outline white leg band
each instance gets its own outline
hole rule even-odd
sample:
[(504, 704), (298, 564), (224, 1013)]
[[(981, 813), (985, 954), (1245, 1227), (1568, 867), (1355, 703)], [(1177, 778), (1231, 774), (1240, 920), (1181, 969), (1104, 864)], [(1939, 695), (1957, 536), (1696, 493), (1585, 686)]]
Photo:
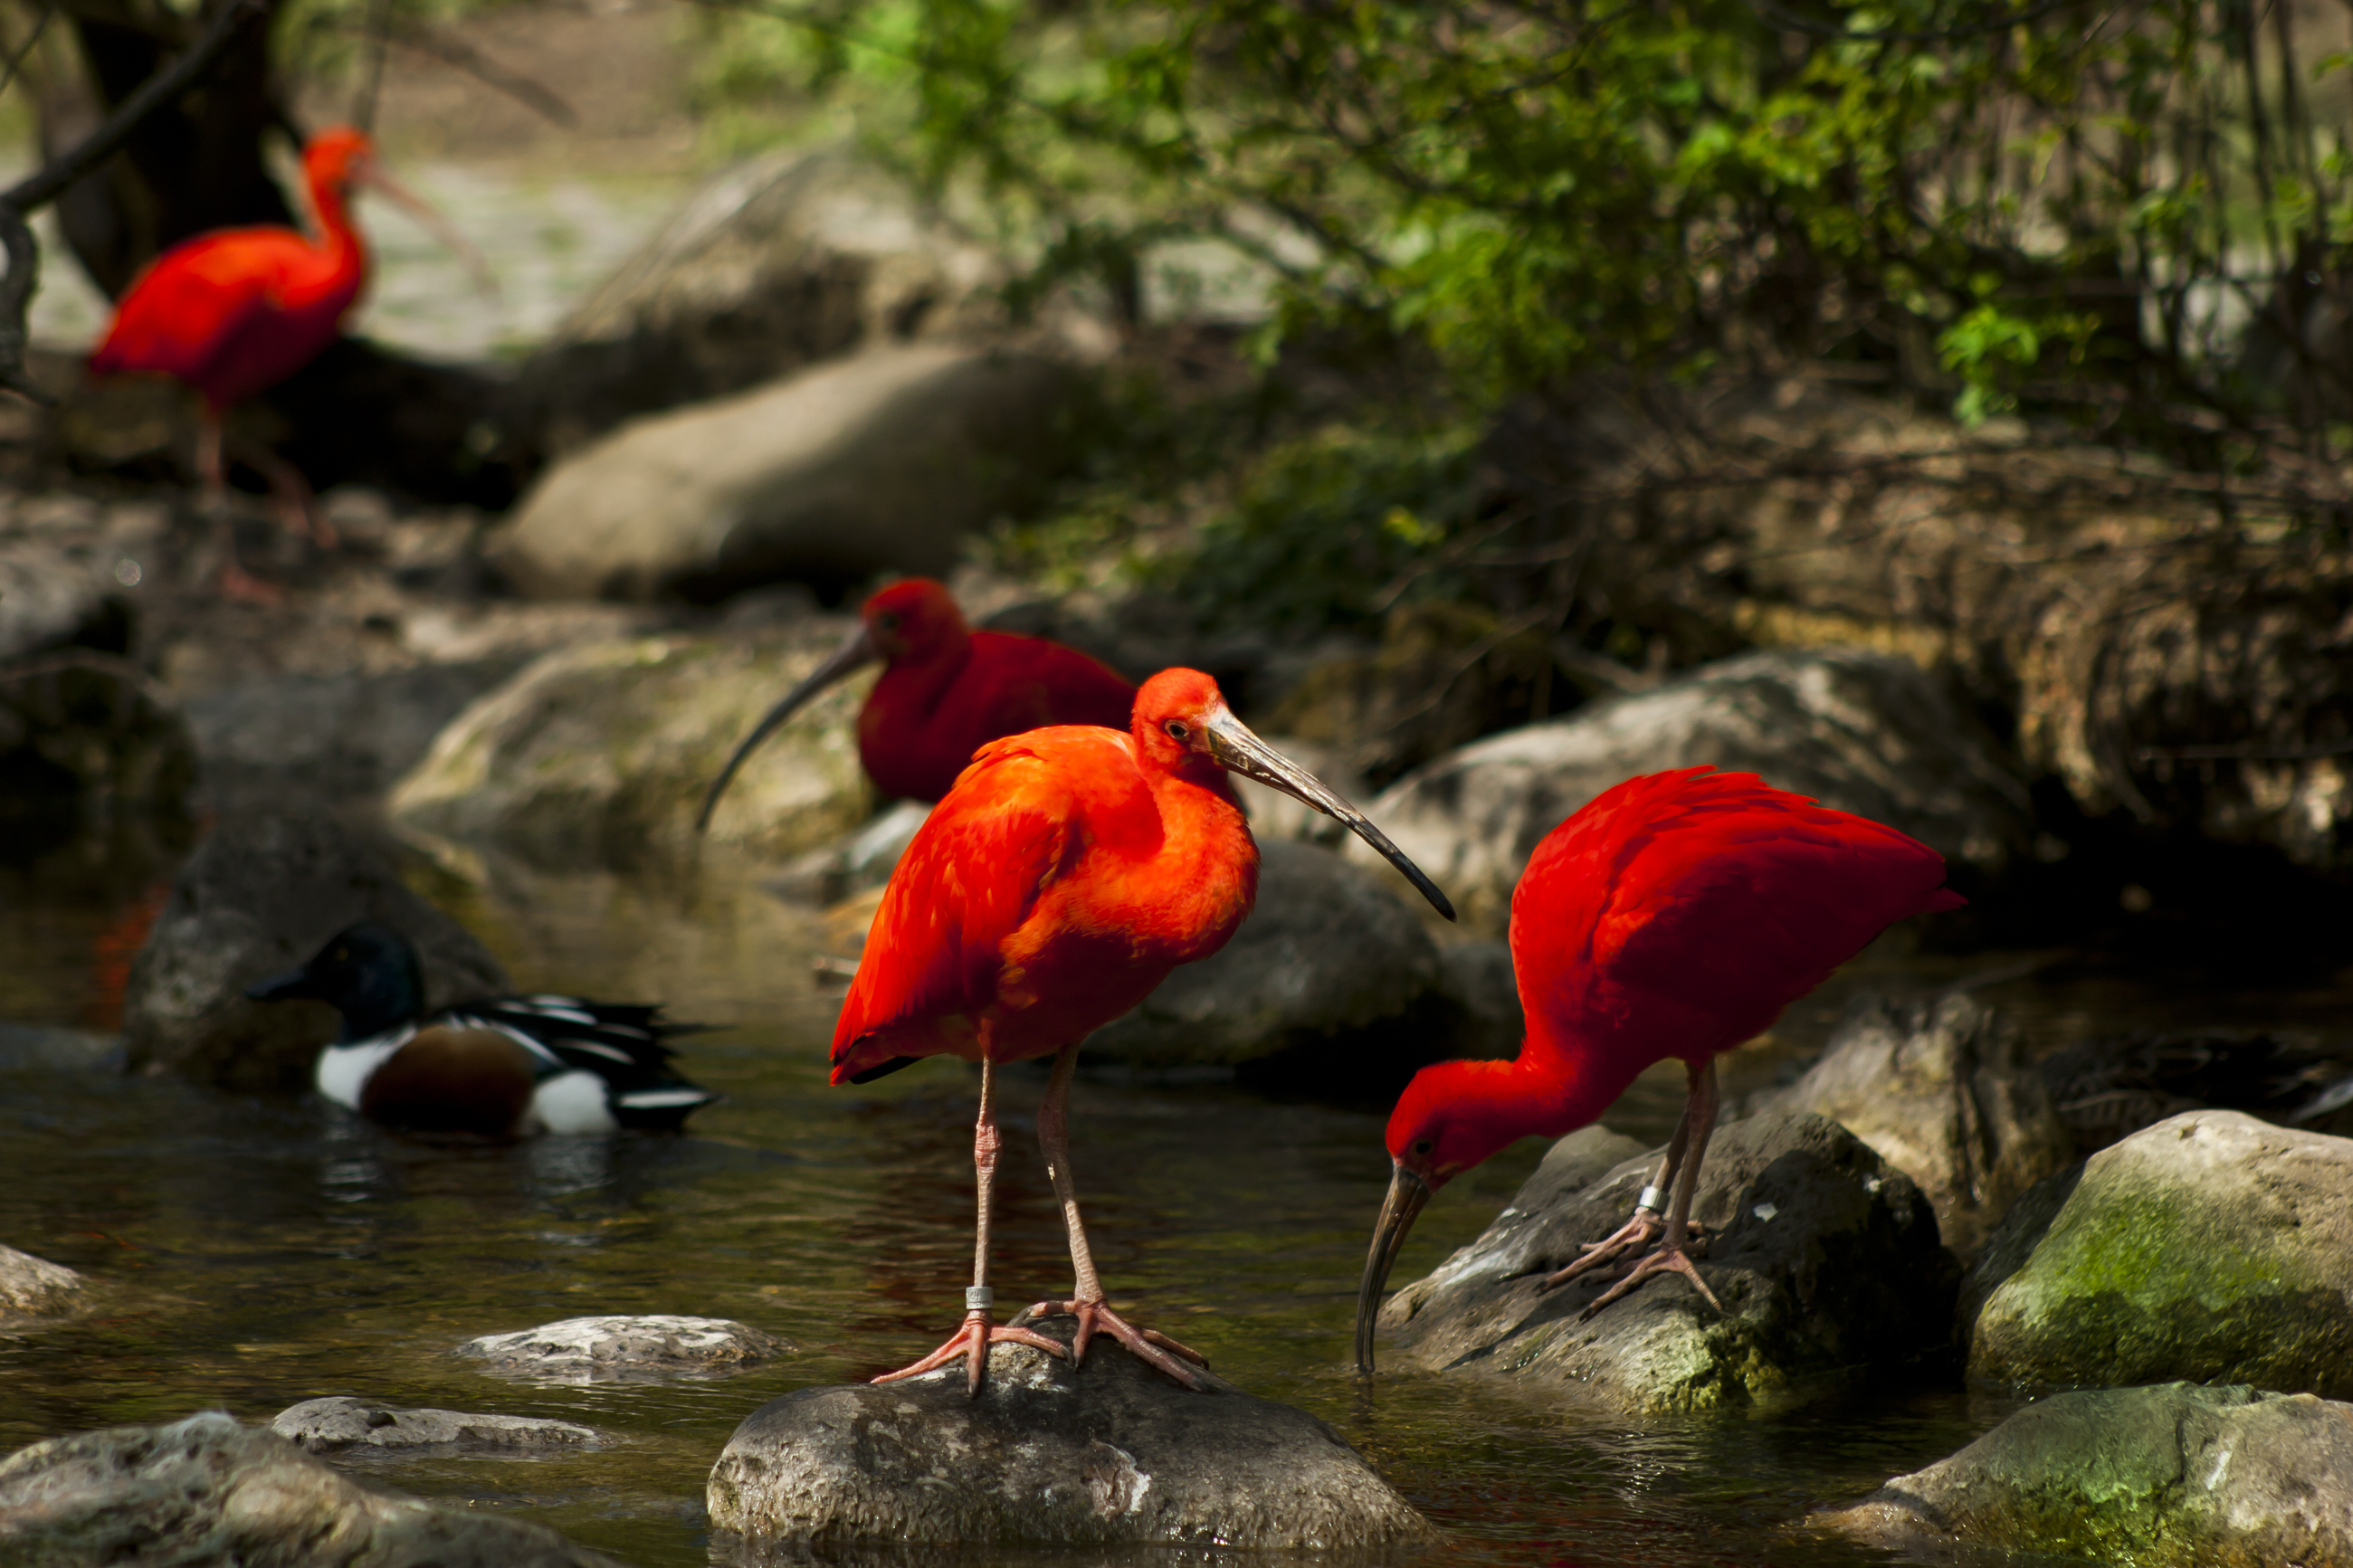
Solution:
[(1636, 1205), (1639, 1210), (1647, 1210), (1656, 1214), (1663, 1214), (1668, 1195), (1661, 1187), (1653, 1184), (1645, 1186), (1640, 1195)]
[(986, 1286), (967, 1287), (965, 1295), (966, 1312), (989, 1310), (993, 1309), (995, 1298), (993, 1289)]

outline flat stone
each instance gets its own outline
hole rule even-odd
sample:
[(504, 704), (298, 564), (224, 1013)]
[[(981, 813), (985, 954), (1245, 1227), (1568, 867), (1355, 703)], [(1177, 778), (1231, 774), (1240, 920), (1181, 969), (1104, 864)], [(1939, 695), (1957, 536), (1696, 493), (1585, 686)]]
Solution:
[(2168, 1382), (2236, 1383), (2336, 1399), (2353, 1396), (2353, 1140), (2277, 1127), (2236, 1111), (2204, 1110), (2176, 1116), (2128, 1137), (2031, 1191), (1995, 1234), (1962, 1289), (1971, 1382), (2023, 1390)]
[(386, 809), (406, 833), (448, 843), (494, 848), (530, 868), (547, 871), (689, 865), (706, 854), (779, 862), (831, 843), (869, 818), (873, 796), (859, 763), (854, 724), (865, 685), (855, 680), (823, 694), (762, 745), (736, 777), (703, 837), (693, 827), (704, 796), (730, 754), (776, 700), (813, 669), (838, 643), (846, 622), (827, 616), (758, 634), (727, 637), (650, 637), (604, 640), (546, 655), (462, 710), (389, 796)]
[(1057, 441), (1080, 381), (1064, 362), (1026, 351), (940, 343), (884, 346), (806, 369), (750, 391), (636, 420), (550, 466), (486, 552), (527, 597), (712, 600), (786, 578), (848, 585), (887, 570), (944, 576), (955, 565), (965, 534), (1034, 498), (1039, 479), (1058, 467)]
[(115, 1428), (39, 1442), (0, 1460), (0, 1560), (47, 1568), (88, 1568), (121, 1563), (236, 1564), (237, 1568), (319, 1568), (329, 1563), (385, 1568), (617, 1568), (614, 1560), (575, 1545), (543, 1526), (474, 1510), (448, 1509), (345, 1476), (268, 1430), (243, 1426), (223, 1413), (208, 1412), (166, 1426)]
[(364, 919), (385, 923), (409, 937), (421, 957), (429, 1009), (512, 990), (500, 965), (473, 936), (405, 886), (377, 847), (332, 814), (310, 805), (249, 808), (226, 816), (184, 865), (128, 978), (123, 1014), (127, 1061), (133, 1071), (173, 1071), (237, 1089), (289, 1090), (308, 1086), (318, 1049), (341, 1027), (333, 1010), (311, 1002), (259, 1004), (244, 997), (245, 987), (305, 963), (335, 933)]
[[(1900, 828), (1978, 876), (1999, 874), (2032, 839), (2026, 788), (1999, 762), (1991, 743), (1919, 668), (1901, 658), (1841, 648), (1754, 653), (1706, 666), (1647, 692), (1590, 703), (1570, 715), (1489, 736), (1406, 774), (1366, 807), (1368, 816), (1455, 900), (1467, 928), (1499, 935), (1507, 927), (1510, 894), (1536, 844), (1579, 806), (1629, 776), (1699, 764), (1759, 773), (1768, 784)], [(1366, 846), (1352, 842), (1345, 853), (1359, 864), (1383, 866)]]
[(0, 1325), (50, 1317), (74, 1310), (85, 1299), (86, 1282), (79, 1272), (0, 1244)]
[(484, 1360), (492, 1372), (565, 1383), (654, 1380), (681, 1376), (718, 1375), (792, 1352), (795, 1347), (783, 1338), (729, 1320), (672, 1315), (586, 1317), (560, 1321), (527, 1330), (480, 1337), (458, 1347), (457, 1355)]
[(2073, 1163), (2074, 1142), (2052, 1105), (2042, 1073), (2027, 1054), (2016, 1027), (2001, 1016), (1963, 994), (1907, 1005), (1870, 994), (1854, 999), (1821, 1057), (1796, 1085), (1750, 1098), (1748, 1110), (1810, 1111), (1842, 1124), (1921, 1186), (1935, 1208), (1942, 1238), (1963, 1260), (1973, 1258), (2009, 1209), (2033, 1184)]
[(1786, 1410), (1850, 1384), (1862, 1369), (1904, 1362), (1947, 1345), (1957, 1265), (1939, 1244), (1934, 1213), (1918, 1186), (1850, 1132), (1820, 1116), (1776, 1114), (1720, 1126), (1709, 1145), (1693, 1212), (1709, 1229), (1700, 1270), (1726, 1309), (1719, 1315), (1683, 1279), (1662, 1276), (1584, 1323), (1577, 1315), (1609, 1286), (1608, 1268), (1542, 1293), (1537, 1281), (1623, 1224), (1659, 1163), (1659, 1151), (1626, 1157), (1629, 1142), (1590, 1127), (1563, 1141), (1485, 1233), (1427, 1277), (1398, 1289), (1380, 1312), (1392, 1357), (1434, 1373), (1505, 1380), (1521, 1388), (1640, 1415), (1719, 1409)]
[[(1271, 1550), (1353, 1551), (1436, 1543), (1440, 1534), (1324, 1422), (1211, 1377), (1209, 1393), (1183, 1390), (1107, 1340), (1095, 1341), (1082, 1369), (1022, 1346), (994, 1347), (980, 1396), (967, 1398), (962, 1363), (903, 1384), (809, 1387), (768, 1402), (739, 1426), (712, 1472), (707, 1496), (712, 1527), (750, 1543), (840, 1546), (866, 1543), (956, 1544), (963, 1547), (1155, 1545)], [(1050, 1319), (1035, 1326), (1068, 1342), (1069, 1321)]]
[(432, 1408), (395, 1408), (348, 1396), (331, 1396), (301, 1402), (279, 1414), (269, 1429), (311, 1454), (334, 1453), (354, 1448), (386, 1451), (427, 1447), (499, 1452), (596, 1445), (600, 1435), (591, 1428), (554, 1419), (462, 1413)]
[(1816, 1516), (1815, 1523), (1907, 1552), (1927, 1547), (1942, 1555), (1957, 1543), (2048, 1556), (2126, 1562), (2147, 1568), (2341, 1568), (2353, 1563), (2353, 1405), (2246, 1387), (2171, 1384), (2061, 1394), (2029, 1405), (1957, 1454), (1919, 1472), (1899, 1477), (1852, 1508)]

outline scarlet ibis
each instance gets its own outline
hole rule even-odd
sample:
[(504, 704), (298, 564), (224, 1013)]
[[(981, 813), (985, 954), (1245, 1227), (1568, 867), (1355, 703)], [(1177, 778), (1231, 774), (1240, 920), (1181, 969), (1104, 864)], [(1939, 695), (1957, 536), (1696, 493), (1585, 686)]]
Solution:
[(980, 1107), (974, 1144), (978, 1197), (974, 1278), (962, 1326), (942, 1348), (879, 1382), (916, 1375), (966, 1357), (968, 1391), (977, 1392), (990, 1343), (1013, 1341), (1061, 1355), (1061, 1345), (1020, 1326), (994, 1326), (987, 1272), (992, 1182), (1000, 1142), (994, 1114), (994, 1071), (1000, 1063), (1054, 1055), (1038, 1135), (1065, 1222), (1077, 1281), (1071, 1300), (1037, 1303), (1030, 1314), (1075, 1316), (1074, 1364), (1099, 1329), (1187, 1387), (1202, 1386), (1185, 1363), (1200, 1359), (1161, 1334), (1135, 1330), (1109, 1308), (1080, 1218), (1067, 1145), (1067, 1107), (1080, 1040), (1145, 997), (1175, 967), (1218, 952), (1252, 908), (1260, 856), (1224, 774), (1228, 769), (1259, 780), (1344, 823), (1390, 860), (1450, 920), (1454, 912), (1442, 893), (1360, 813), (1237, 721), (1210, 676), (1177, 668), (1153, 676), (1137, 693), (1128, 730), (1057, 725), (986, 745), (915, 835), (888, 883), (834, 1036), (831, 1081), (863, 1083), (928, 1056), (951, 1055), (981, 1063)]
[(677, 1076), (666, 1039), (683, 1031), (660, 1018), (659, 1006), (612, 1004), (547, 994), (486, 998), (427, 1014), (419, 957), (406, 938), (385, 925), (362, 921), (335, 935), (303, 967), (250, 986), (245, 994), (266, 1003), (304, 998), (324, 1001), (341, 1012), (343, 1034), (322, 1050), (315, 1068), (315, 1085), (325, 1098), (388, 1125), (417, 1131), (478, 1133), (492, 1137), (608, 1132), (622, 1129), (676, 1131), (689, 1112), (720, 1097)]
[[(348, 205), (356, 186), (375, 189), (408, 209), (480, 272), (479, 259), (430, 208), (380, 171), (370, 138), (347, 126), (318, 132), (304, 148), (304, 174), (320, 233), (315, 240), (287, 227), (265, 226), (216, 231), (187, 240), (155, 258), (128, 288), (90, 365), (94, 373), (140, 372), (164, 374), (185, 384), (200, 395), (197, 468), (225, 549), (224, 592), (267, 601), (277, 592), (242, 572), (229, 546), (222, 451), (224, 411), (298, 372), (332, 343), (365, 285), (370, 259)], [(324, 545), (333, 535), (311, 514), (308, 488), (294, 468), (265, 452), (257, 455), (286, 511)]]
[(1082, 724), (1126, 730), (1136, 690), (1131, 683), (1086, 654), (1047, 639), (969, 627), (951, 594), (935, 580), (910, 577), (871, 595), (860, 610), (860, 625), (828, 658), (771, 709), (736, 750), (708, 793), (696, 826), (705, 828), (723, 792), (752, 752), (817, 693), (878, 658), (887, 666), (862, 707), (857, 726), (861, 763), (881, 794), (935, 803), (946, 795), (979, 747), (993, 740), (1050, 725)]
[(1386, 1130), (1394, 1171), (1361, 1280), (1356, 1331), (1357, 1367), (1372, 1371), (1375, 1315), (1385, 1282), (1414, 1219), (1435, 1190), (1525, 1135), (1558, 1136), (1596, 1121), (1645, 1068), (1672, 1057), (1687, 1064), (1687, 1106), (1660, 1168), (1626, 1226), (1544, 1281), (1547, 1287), (1659, 1242), (1585, 1311), (1588, 1317), (1659, 1272), (1679, 1272), (1722, 1310), (1685, 1252), (1697, 1174), (1718, 1110), (1715, 1057), (1748, 1041), (1897, 919), (1960, 906), (1938, 854), (1895, 829), (1768, 786), (1755, 775), (1696, 768), (1637, 776), (1610, 788), (1558, 826), (1539, 844), (1513, 895), (1509, 938), (1527, 1034), (1515, 1060), (1444, 1062), (1421, 1069), (1401, 1096)]

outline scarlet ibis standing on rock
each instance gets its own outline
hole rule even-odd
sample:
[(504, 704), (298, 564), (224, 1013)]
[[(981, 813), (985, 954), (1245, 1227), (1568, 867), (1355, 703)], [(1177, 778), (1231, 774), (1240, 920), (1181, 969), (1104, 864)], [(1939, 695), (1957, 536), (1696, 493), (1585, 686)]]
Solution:
[[(187, 240), (157, 258), (123, 293), (104, 339), (89, 362), (93, 373), (142, 372), (164, 374), (193, 387), (201, 400), (196, 466), (226, 552), (221, 587), (233, 595), (269, 601), (278, 594), (240, 569), (230, 547), (222, 452), (224, 411), (296, 373), (333, 342), (365, 285), (370, 258), (348, 207), (355, 187), (370, 187), (400, 203), (480, 272), (479, 259), (431, 209), (380, 171), (370, 138), (355, 129), (338, 127), (320, 132), (304, 148), (304, 173), (320, 232), (315, 240), (287, 227), (268, 226), (220, 230)], [(324, 545), (333, 537), (311, 513), (308, 486), (291, 467), (262, 451), (256, 454), (290, 519)]]
[(1051, 725), (1083, 724), (1126, 730), (1136, 690), (1130, 683), (1092, 657), (1044, 638), (969, 628), (956, 603), (941, 583), (912, 577), (881, 588), (861, 606), (860, 626), (832, 655), (773, 708), (734, 752), (706, 795), (697, 829), (705, 828), (723, 792), (751, 752), (816, 694), (867, 664), (880, 660), (887, 666), (862, 707), (857, 726), (861, 763), (881, 794), (933, 803), (945, 796), (979, 746), (1002, 737)]
[(1252, 908), (1260, 856), (1225, 777), (1226, 769), (1257, 779), (1345, 824), (1395, 864), (1448, 919), (1454, 913), (1442, 894), (1362, 815), (1234, 718), (1210, 676), (1177, 668), (1153, 676), (1135, 696), (1129, 730), (1058, 725), (987, 744), (917, 832), (889, 881), (835, 1032), (831, 1081), (864, 1082), (934, 1054), (979, 1061), (982, 1072), (975, 1148), (978, 1198), (974, 1277), (963, 1325), (941, 1349), (880, 1382), (914, 1375), (966, 1357), (968, 1390), (977, 1392), (990, 1343), (1012, 1341), (1061, 1355), (1058, 1342), (1020, 1327), (994, 1325), (987, 1272), (991, 1190), (1000, 1141), (993, 1112), (996, 1066), (1052, 1054), (1056, 1058), (1039, 1117), (1039, 1137), (1065, 1222), (1077, 1281), (1071, 1300), (1039, 1303), (1030, 1313), (1075, 1316), (1074, 1363), (1099, 1328), (1182, 1384), (1201, 1386), (1186, 1363), (1200, 1359), (1159, 1333), (1135, 1330), (1109, 1309), (1080, 1219), (1066, 1138), (1068, 1102), (1080, 1040), (1140, 1002), (1176, 966), (1218, 952)]
[(1387, 1131), (1394, 1173), (1362, 1278), (1356, 1329), (1357, 1367), (1372, 1371), (1374, 1320), (1383, 1287), (1411, 1224), (1434, 1190), (1525, 1135), (1558, 1136), (1596, 1121), (1645, 1068), (1672, 1057), (1687, 1064), (1687, 1106), (1658, 1173), (1626, 1226), (1544, 1281), (1548, 1287), (1659, 1241), (1588, 1309), (1588, 1317), (1662, 1271), (1680, 1272), (1721, 1310), (1685, 1252), (1698, 1172), (1718, 1110), (1715, 1058), (1753, 1037), (1897, 919), (1960, 906), (1936, 853), (1894, 828), (1769, 787), (1755, 775), (1695, 768), (1640, 776), (1613, 786), (1554, 829), (1536, 848), (1511, 901), (1510, 944), (1528, 1031), (1517, 1059), (1450, 1062), (1422, 1068), (1400, 1097)]

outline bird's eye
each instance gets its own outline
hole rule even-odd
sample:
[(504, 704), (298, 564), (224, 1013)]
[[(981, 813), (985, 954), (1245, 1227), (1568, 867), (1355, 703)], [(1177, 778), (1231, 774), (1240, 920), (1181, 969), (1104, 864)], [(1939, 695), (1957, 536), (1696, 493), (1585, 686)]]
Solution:
[(1164, 729), (1171, 738), (1181, 742), (1187, 739), (1189, 733), (1187, 726), (1182, 721), (1171, 720), (1165, 722)]
[(1434, 1146), (1432, 1140), (1426, 1138), (1416, 1141), (1410, 1147), (1409, 1152), (1417, 1156), (1426, 1156), (1430, 1153)]

